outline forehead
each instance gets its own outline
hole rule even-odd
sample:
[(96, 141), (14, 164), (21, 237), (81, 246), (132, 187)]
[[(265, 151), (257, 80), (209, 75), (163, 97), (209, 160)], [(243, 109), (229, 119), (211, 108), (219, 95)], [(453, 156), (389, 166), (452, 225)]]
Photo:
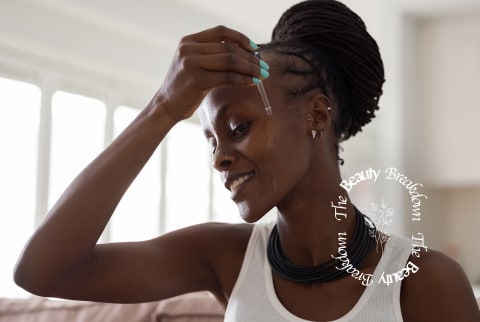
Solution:
[(215, 121), (221, 118), (228, 110), (237, 106), (244, 106), (252, 103), (252, 102), (260, 99), (257, 88), (254, 86), (250, 86), (246, 87), (226, 87), (216, 88), (210, 91), (203, 101), (199, 110), (199, 117), (203, 127), (212, 127), (215, 123)]
[[(216, 119), (219, 119), (228, 109), (237, 107), (260, 106), (262, 111), (264, 105), (259, 93), (257, 86), (251, 85), (252, 86), (219, 87), (210, 91), (203, 101), (199, 110), (199, 116), (203, 126), (214, 124)], [(269, 99), (279, 94), (277, 92), (281, 87), (282, 77), (275, 66), (278, 62), (275, 56), (268, 52), (262, 53), (262, 59), (268, 63), (270, 67), (270, 77), (262, 81), (264, 85)]]

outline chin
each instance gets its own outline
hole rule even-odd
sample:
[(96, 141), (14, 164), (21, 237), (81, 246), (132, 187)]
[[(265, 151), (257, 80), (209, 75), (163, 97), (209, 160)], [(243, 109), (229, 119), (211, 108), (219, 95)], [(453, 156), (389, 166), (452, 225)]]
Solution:
[(262, 219), (271, 208), (272, 207), (262, 207), (251, 205), (245, 201), (243, 202), (236, 203), (239, 211), (240, 216), (245, 222), (250, 223), (254, 223)]

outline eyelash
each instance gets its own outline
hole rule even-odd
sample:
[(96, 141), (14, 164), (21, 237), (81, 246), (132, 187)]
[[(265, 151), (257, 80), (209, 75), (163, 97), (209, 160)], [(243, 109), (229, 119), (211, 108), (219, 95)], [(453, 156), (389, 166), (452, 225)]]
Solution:
[[(234, 137), (239, 137), (246, 134), (250, 128), (250, 122), (246, 123), (243, 123), (238, 126), (234, 127), (236, 128), (231, 129), (231, 132)], [(216, 153), (217, 147), (215, 143), (213, 143), (211, 153), (214, 154)]]
[(216, 153), (217, 148), (216, 144), (212, 144), (211, 149), (211, 151), (212, 155)]
[(250, 123), (243, 123), (231, 130), (233, 136), (238, 137), (243, 135), (247, 133), (250, 127)]

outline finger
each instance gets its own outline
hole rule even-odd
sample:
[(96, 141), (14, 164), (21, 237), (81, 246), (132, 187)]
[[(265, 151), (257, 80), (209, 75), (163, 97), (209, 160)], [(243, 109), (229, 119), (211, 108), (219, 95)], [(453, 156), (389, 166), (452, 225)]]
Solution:
[(265, 62), (261, 63), (261, 59), (252, 53), (244, 50), (237, 45), (233, 43), (223, 42), (225, 43), (185, 43), (180, 46), (179, 51), (180, 56), (187, 57), (193, 55), (206, 55), (225, 54), (239, 57), (254, 64), (260, 65), (265, 69), (269, 69)]
[(205, 75), (202, 86), (206, 89), (210, 90), (211, 89), (216, 87), (229, 86), (250, 86), (255, 85), (254, 77), (248, 75), (242, 74), (235, 72), (224, 72), (208, 71), (204, 71)]
[[(184, 44), (179, 51), (180, 55), (187, 64), (186, 66), (194, 67), (193, 63), (203, 63), (203, 68), (210, 70), (227, 70), (229, 67), (250, 66), (250, 70), (246, 70), (242, 71), (254, 76), (261, 76), (261, 68), (268, 70), (269, 68), (268, 64), (249, 52), (248, 52), (234, 44), (230, 43), (224, 43), (204, 44), (191, 43), (189, 44)], [(206, 65), (210, 63), (210, 67)]]
[(248, 51), (252, 51), (258, 48), (255, 42), (243, 34), (235, 30), (228, 28), (224, 26), (220, 25), (185, 37), (183, 39), (184, 41), (205, 42), (231, 42), (235, 43), (242, 48)]
[(260, 78), (261, 79), (269, 77), (269, 72), (261, 68), (257, 61), (252, 63), (250, 60), (243, 59), (242, 57), (229, 53), (220, 53), (222, 54), (206, 55), (198, 55), (185, 58), (184, 65), (187, 69), (193, 70), (195, 68), (199, 68), (206, 71), (224, 73), (234, 73), (252, 77)]

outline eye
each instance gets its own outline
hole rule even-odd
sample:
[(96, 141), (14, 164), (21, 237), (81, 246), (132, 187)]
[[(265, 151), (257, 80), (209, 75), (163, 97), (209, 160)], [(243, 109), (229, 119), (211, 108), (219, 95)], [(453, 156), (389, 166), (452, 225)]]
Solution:
[(232, 131), (233, 136), (237, 136), (235, 137), (241, 136), (247, 133), (250, 127), (250, 123), (243, 123), (233, 128)]
[(216, 143), (214, 142), (213, 141), (210, 145), (211, 149), (211, 153), (214, 154), (216, 153), (217, 147)]
[(216, 141), (212, 136), (208, 135), (207, 138), (208, 145), (209, 145), (211, 149), (211, 153), (214, 154), (215, 154), (217, 147)]

